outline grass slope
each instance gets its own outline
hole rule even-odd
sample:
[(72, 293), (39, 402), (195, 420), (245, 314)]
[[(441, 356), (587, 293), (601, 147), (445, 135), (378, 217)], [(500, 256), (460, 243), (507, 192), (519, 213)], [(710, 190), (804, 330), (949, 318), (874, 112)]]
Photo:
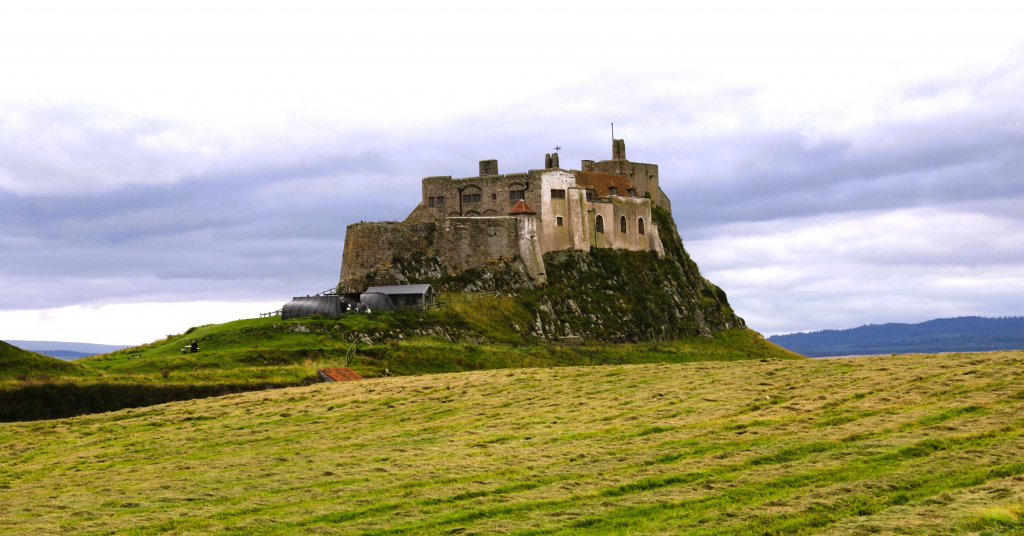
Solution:
[[(216, 384), (256, 382), (297, 383), (314, 378), (318, 367), (343, 365), (347, 351), (355, 344), (357, 349), (349, 365), (365, 377), (382, 376), (385, 370), (400, 375), (510, 368), (599, 364), (609, 362), (641, 363), (801, 357), (766, 341), (751, 330), (737, 329), (715, 333), (714, 338), (693, 337), (669, 342), (614, 344), (594, 343), (577, 348), (564, 347), (525, 334), (525, 328), (533, 318), (519, 299), (505, 296), (483, 298), (425, 312), (404, 311), (369, 314), (350, 314), (338, 319), (310, 318), (282, 321), (279, 317), (243, 320), (223, 324), (202, 326), (154, 343), (75, 361), (74, 365), (93, 373), (87, 377), (74, 373), (57, 379), (98, 382), (160, 384)], [(195, 337), (202, 350), (196, 354), (180, 352)], [(13, 375), (0, 376), (0, 386), (17, 384)]]
[(0, 385), (5, 381), (25, 381), (30, 378), (43, 379), (51, 377), (74, 378), (78, 379), (96, 375), (93, 371), (76, 363), (72, 363), (48, 356), (20, 349), (0, 340)]
[(1020, 534), (1024, 529), (1024, 351), (977, 354), (910, 355), (829, 360), (780, 360), (525, 369), (375, 379), (244, 394), (54, 421), (0, 424), (0, 534), (478, 534), (498, 532), (516, 534)]

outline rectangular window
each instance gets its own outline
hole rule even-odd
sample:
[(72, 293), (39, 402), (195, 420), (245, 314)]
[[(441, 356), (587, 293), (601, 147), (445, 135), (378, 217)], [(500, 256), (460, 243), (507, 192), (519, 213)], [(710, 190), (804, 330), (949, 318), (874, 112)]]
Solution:
[(430, 207), (434, 207), (435, 205), (435, 197), (429, 197), (428, 200), (428, 204)]
[(481, 200), (481, 194), (477, 193), (478, 194), (463, 194), (463, 203), (479, 203)]
[(554, 199), (565, 199), (565, 190), (563, 189), (552, 189), (551, 192), (551, 198)]
[(510, 190), (509, 195), (510, 201), (516, 201), (521, 200), (525, 198), (525, 190)]
[(563, 226), (563, 219), (561, 216), (557, 216), (559, 217), (556, 217), (556, 225), (559, 226)]
[(628, 191), (630, 196), (634, 196), (635, 198), (636, 193), (635, 189), (629, 189)]
[(617, 188), (613, 186), (611, 187), (609, 187), (610, 194), (613, 195), (617, 195)]
[(586, 200), (589, 201), (594, 201), (594, 192), (591, 190), (587, 190), (586, 193)]
[(496, 200), (496, 194), (492, 194), (492, 200)]
[(440, 197), (436, 197), (436, 205), (439, 206), (443, 206), (444, 204), (444, 197), (442, 196), (438, 196)]

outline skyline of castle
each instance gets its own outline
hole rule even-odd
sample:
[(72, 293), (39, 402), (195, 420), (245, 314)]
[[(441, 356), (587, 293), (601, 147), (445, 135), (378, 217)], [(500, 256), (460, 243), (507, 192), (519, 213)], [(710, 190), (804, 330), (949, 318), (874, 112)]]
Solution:
[(545, 281), (543, 254), (554, 251), (605, 248), (650, 251), (665, 256), (657, 226), (652, 220), (652, 207), (656, 205), (671, 213), (671, 203), (659, 186), (658, 165), (627, 161), (624, 140), (613, 140), (612, 159), (599, 161), (583, 160), (579, 171), (559, 168), (558, 153), (545, 155), (545, 168), (499, 175), (497, 160), (480, 160), (478, 177), (433, 176), (422, 179), (422, 200), (403, 222), (360, 222), (347, 227), (339, 287), (355, 293), (372, 284), (398, 284), (408, 282), (408, 277), (393, 269), (396, 262), (418, 256), (436, 259), (430, 273), (442, 276), (480, 268), (491, 262), (519, 259), (528, 278), (539, 285)]

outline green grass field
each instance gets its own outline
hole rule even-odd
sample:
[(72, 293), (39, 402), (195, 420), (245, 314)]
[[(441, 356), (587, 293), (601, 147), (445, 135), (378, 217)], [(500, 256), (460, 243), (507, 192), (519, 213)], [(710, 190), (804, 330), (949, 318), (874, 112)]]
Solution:
[(15, 534), (846, 534), (1024, 534), (1024, 351), (969, 354), (909, 355), (820, 360), (761, 360), (517, 369), (385, 378), (248, 393), (60, 420), (0, 424), (0, 533)]
[[(578, 348), (545, 342), (523, 333), (532, 318), (517, 299), (508, 297), (489, 297), (424, 312), (396, 312), (346, 315), (340, 318), (307, 318), (283, 321), (279, 317), (244, 320), (192, 328), (188, 332), (144, 345), (69, 363), (25, 352), (21, 353), (36, 357), (38, 372), (33, 372), (29, 358), (9, 359), (0, 354), (0, 387), (15, 387), (28, 381), (70, 381), (80, 383), (185, 384), (224, 384), (256, 382), (297, 383), (316, 377), (316, 368), (344, 365), (347, 352), (355, 345), (355, 353), (347, 364), (365, 377), (383, 376), (385, 369), (396, 375), (513, 368), (600, 364), (610, 362), (636, 363), (775, 358), (797, 358), (801, 357), (765, 340), (756, 333), (745, 328), (718, 332), (713, 339), (694, 337), (665, 342), (608, 344), (590, 342)], [(194, 338), (199, 340), (201, 351), (195, 354), (180, 352)]]

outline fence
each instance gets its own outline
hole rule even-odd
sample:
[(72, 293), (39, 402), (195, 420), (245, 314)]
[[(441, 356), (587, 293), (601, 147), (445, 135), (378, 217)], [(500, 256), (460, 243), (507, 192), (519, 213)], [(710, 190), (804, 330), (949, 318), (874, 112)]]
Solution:
[(437, 299), (428, 303), (424, 306), (425, 310), (430, 310), (430, 308), (435, 308), (454, 303), (464, 303), (486, 297), (492, 297), (496, 298), (503, 294), (500, 292), (467, 292), (458, 295), (458, 296), (445, 299)]

